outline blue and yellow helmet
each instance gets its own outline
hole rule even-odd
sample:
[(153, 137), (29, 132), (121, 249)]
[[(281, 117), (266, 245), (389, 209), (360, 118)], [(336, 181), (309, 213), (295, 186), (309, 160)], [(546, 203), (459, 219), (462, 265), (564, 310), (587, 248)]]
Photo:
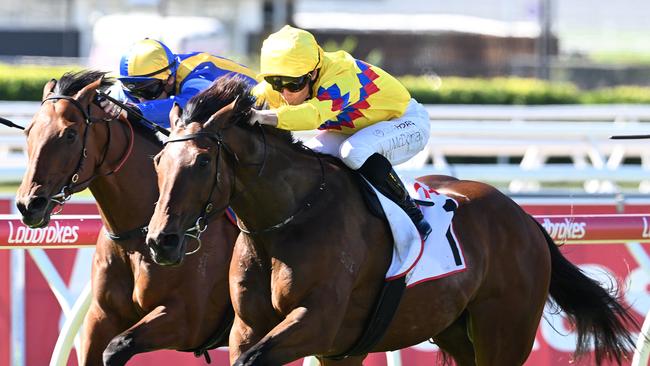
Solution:
[(159, 41), (147, 38), (133, 44), (127, 52), (122, 57), (120, 61), (120, 75), (119, 80), (125, 83), (129, 82), (133, 83), (156, 79), (165, 80), (171, 75), (175, 73), (177, 67), (176, 63), (175, 56), (168, 47)]

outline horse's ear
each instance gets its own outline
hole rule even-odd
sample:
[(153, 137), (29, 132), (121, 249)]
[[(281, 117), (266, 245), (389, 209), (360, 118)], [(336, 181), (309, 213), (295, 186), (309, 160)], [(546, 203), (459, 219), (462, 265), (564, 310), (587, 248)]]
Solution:
[(53, 90), (57, 83), (57, 81), (56, 79), (52, 79), (46, 83), (43, 89), (42, 101), (43, 101), (53, 93)]
[(175, 103), (170, 111), (169, 116), (170, 126), (172, 130), (178, 128), (181, 124), (181, 120), (180, 116), (182, 112), (182, 110), (179, 104)]
[(73, 97), (83, 105), (91, 104), (90, 103), (96, 94), (96, 89), (100, 88), (103, 77), (100, 78), (81, 89), (81, 90)]
[(204, 123), (203, 128), (206, 129), (214, 128), (215, 129), (220, 129), (225, 127), (225, 124), (229, 122), (232, 116), (237, 102), (237, 97), (235, 100), (217, 111)]

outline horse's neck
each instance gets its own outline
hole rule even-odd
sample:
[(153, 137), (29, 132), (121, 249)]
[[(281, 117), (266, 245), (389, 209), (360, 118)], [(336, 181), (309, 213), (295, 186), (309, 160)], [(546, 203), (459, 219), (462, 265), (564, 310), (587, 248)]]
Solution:
[[(158, 197), (157, 180), (151, 157), (160, 151), (160, 147), (144, 138), (140, 133), (134, 131), (134, 143), (132, 153), (119, 171), (111, 175), (98, 177), (90, 184), (90, 189), (97, 202), (104, 224), (108, 230), (114, 233), (123, 233), (147, 224), (153, 212), (155, 203)], [(117, 153), (118, 161), (112, 159), (107, 163), (114, 167), (118, 162), (120, 157), (125, 150), (124, 144), (115, 144), (123, 147), (121, 152)]]
[[(317, 192), (323, 177), (318, 158), (308, 152), (303, 153), (283, 142), (273, 146), (268, 147), (262, 175), (258, 176), (259, 165), (241, 171), (237, 177), (239, 188), (232, 206), (247, 227), (252, 230), (261, 229), (277, 224), (302, 210), (308, 203), (312, 204), (322, 199), (325, 192)], [(327, 171), (325, 174), (328, 184), (339, 175), (328, 168), (325, 160), (320, 158)], [(258, 158), (261, 162), (263, 154), (257, 153)]]

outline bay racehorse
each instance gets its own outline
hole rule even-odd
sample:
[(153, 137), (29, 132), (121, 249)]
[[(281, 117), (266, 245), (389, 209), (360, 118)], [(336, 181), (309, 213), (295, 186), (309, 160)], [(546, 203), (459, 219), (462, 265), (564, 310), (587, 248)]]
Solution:
[[(232, 207), (239, 216), (242, 233), (237, 240), (230, 268), (230, 289), (236, 317), (230, 336), (230, 358), (235, 365), (281, 365), (308, 355), (316, 355), (323, 365), (360, 365), (365, 353), (344, 359), (331, 359), (349, 351), (361, 336), (375, 307), (391, 257), (392, 237), (385, 221), (368, 213), (354, 174), (333, 157), (315, 153), (294, 141), (290, 133), (266, 126), (249, 126), (246, 121), (253, 102), (243, 82), (220, 80), (190, 101), (182, 113), (176, 106), (170, 115), (172, 133), (163, 150), (154, 158), (161, 193), (148, 229), (148, 244), (153, 248), (184, 245), (184, 232), (205, 215), (206, 207)], [(543, 309), (549, 295), (575, 325), (578, 336), (576, 354), (584, 354), (593, 343), (597, 365), (609, 359), (620, 363), (634, 343), (625, 323), (636, 325), (617, 298), (566, 260), (541, 226), (510, 199), (487, 184), (431, 175), (421, 181), (458, 201), (453, 227), (462, 245), (468, 270), (439, 280), (422, 283), (407, 289), (383, 338), (369, 351), (376, 352), (403, 348), (431, 338), (460, 365), (522, 365), (530, 353)], [(183, 257), (183, 250), (161, 252), (168, 262), (176, 262)]]
[(44, 87), (43, 103), (26, 130), (28, 154), (28, 167), (17, 195), (17, 204), (25, 224), (31, 227), (42, 227), (48, 224), (52, 210), (66, 201), (69, 195), (89, 187), (97, 202), (105, 231), (113, 234), (113, 241), (103, 234), (99, 235), (92, 267), (92, 302), (86, 318), (80, 353), (83, 365), (122, 365), (135, 354), (161, 349), (190, 350), (207, 355), (206, 347), (226, 344), (232, 313), (228, 291), (228, 265), (238, 230), (222, 213), (211, 218), (209, 227), (202, 235), (204, 245), (182, 265), (166, 268), (156, 265), (144, 240), (143, 226), (148, 222), (158, 196), (156, 178), (151, 158), (161, 150), (162, 144), (153, 131), (142, 125), (118, 120), (108, 120), (103, 110), (95, 104), (96, 89), (108, 87), (113, 80), (104, 78), (104, 73), (92, 71), (65, 74), (57, 83), (54, 79)]

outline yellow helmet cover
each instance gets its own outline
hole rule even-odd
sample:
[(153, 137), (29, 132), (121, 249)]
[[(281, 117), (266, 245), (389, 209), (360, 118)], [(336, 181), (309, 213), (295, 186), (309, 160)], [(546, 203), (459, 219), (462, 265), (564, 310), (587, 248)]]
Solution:
[(299, 77), (305, 75), (322, 65), (323, 51), (316, 41), (313, 35), (307, 31), (286, 25), (277, 32), (270, 35), (263, 43), (261, 51), (260, 79), (266, 76), (280, 76)]

